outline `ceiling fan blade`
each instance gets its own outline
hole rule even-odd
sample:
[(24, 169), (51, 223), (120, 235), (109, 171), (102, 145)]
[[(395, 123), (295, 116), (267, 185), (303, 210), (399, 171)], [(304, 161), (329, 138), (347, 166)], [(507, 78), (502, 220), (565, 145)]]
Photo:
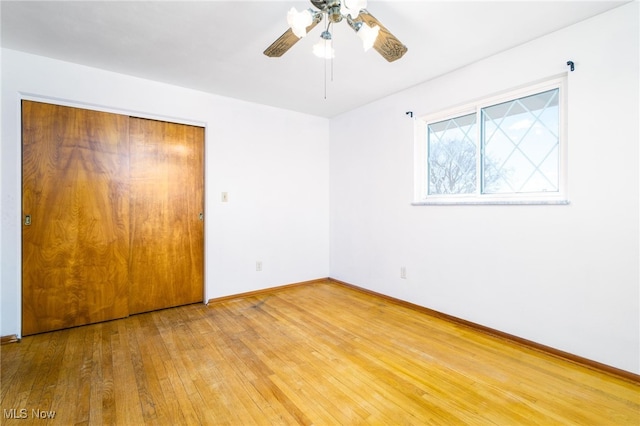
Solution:
[[(266, 56), (273, 57), (280, 57), (290, 49), (294, 44), (300, 40), (293, 32), (290, 27), (263, 52)], [(307, 33), (311, 31), (322, 19), (322, 13), (316, 13), (313, 18), (312, 22), (306, 29)]]
[(391, 33), (372, 15), (365, 9), (362, 9), (356, 20), (361, 20), (371, 27), (378, 25), (380, 29), (378, 36), (373, 46), (375, 50), (383, 56), (387, 61), (392, 62), (402, 57), (407, 52), (408, 48)]
[(290, 27), (263, 52), (266, 56), (273, 57), (280, 57), (294, 45), (299, 39), (292, 31)]

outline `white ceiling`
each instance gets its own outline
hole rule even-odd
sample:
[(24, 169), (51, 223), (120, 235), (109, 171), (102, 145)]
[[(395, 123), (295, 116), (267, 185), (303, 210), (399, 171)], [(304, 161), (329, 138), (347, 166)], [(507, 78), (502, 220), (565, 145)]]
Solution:
[[(261, 52), (287, 29), (286, 12), (293, 6), (299, 10), (312, 6), (308, 1), (82, 1), (2, 1), (1, 5), (1, 43), (3, 47), (249, 101), (326, 117), (331, 117), (492, 55), (621, 5), (627, 1), (396, 1), (370, 0), (367, 9), (409, 48), (401, 60), (389, 63), (374, 50), (364, 53), (358, 38), (346, 23), (337, 24), (332, 31), (336, 55), (332, 65), (311, 55), (311, 46), (319, 38), (322, 23), (280, 58), (268, 58)], [(325, 100), (325, 64), (327, 79)]]

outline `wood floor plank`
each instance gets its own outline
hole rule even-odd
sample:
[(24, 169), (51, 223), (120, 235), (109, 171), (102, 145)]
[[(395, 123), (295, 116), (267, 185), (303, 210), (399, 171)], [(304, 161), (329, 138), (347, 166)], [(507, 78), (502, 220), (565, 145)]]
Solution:
[(117, 333), (113, 334), (111, 338), (111, 343), (113, 355), (113, 361), (114, 381), (113, 385), (116, 410), (116, 423), (120, 425), (133, 424), (144, 424), (140, 399), (137, 389), (136, 378), (131, 360), (128, 338), (128, 329), (129, 317), (128, 319), (117, 321), (118, 325)]
[(21, 393), (21, 388), (27, 387), (29, 383), (29, 378), (24, 366), (33, 365), (37, 365), (36, 355), (42, 356), (35, 348), (37, 343), (37, 339), (30, 339), (16, 344), (20, 345), (24, 352), (20, 351), (7, 349), (8, 345), (0, 345), (0, 360), (1, 364), (0, 373), (0, 401), (3, 407), (8, 407), (13, 408), (19, 405), (17, 396)]
[(70, 333), (66, 332), (58, 339), (50, 339), (45, 351), (45, 356), (42, 360), (43, 364), (47, 367), (37, 375), (32, 385), (31, 391), (25, 405), (40, 410), (46, 411), (51, 410), (51, 406), (55, 384), (58, 380), (61, 373), (60, 365), (62, 364), (63, 356), (65, 350), (68, 337)]
[[(251, 403), (244, 405), (245, 409), (255, 418), (254, 422), (268, 418), (278, 421), (277, 417), (270, 407), (269, 400), (265, 399), (261, 392), (267, 386), (264, 386), (264, 378), (269, 377), (273, 372), (255, 354), (244, 345), (239, 336), (248, 334), (248, 330), (244, 329), (240, 334), (234, 332), (233, 336), (225, 335), (221, 336), (221, 342), (223, 342), (221, 355), (230, 365), (230, 369), (222, 371), (223, 377), (232, 379), (244, 392), (250, 396)], [(227, 311), (224, 315), (229, 321), (236, 322), (234, 314)], [(279, 403), (281, 400), (275, 400)]]
[[(328, 281), (239, 297), (208, 305), (197, 304), (143, 314), (98, 324), (26, 337), (19, 343), (0, 346), (2, 424), (44, 424), (30, 413), (35, 407), (55, 411), (55, 418), (43, 423), (57, 425), (381, 425), (635, 425), (640, 424), (640, 385), (448, 321), (367, 293)], [(27, 419), (8, 418), (22, 409), (28, 409)]]
[(115, 425), (117, 416), (114, 394), (114, 368), (112, 346), (112, 337), (117, 331), (117, 327), (116, 322), (110, 321), (101, 325), (100, 341), (95, 344), (100, 346), (99, 358), (94, 361), (100, 363), (99, 367), (102, 373), (101, 380), (97, 384), (99, 388), (97, 404), (101, 405), (102, 417), (90, 417), (92, 422), (100, 422), (105, 425)]

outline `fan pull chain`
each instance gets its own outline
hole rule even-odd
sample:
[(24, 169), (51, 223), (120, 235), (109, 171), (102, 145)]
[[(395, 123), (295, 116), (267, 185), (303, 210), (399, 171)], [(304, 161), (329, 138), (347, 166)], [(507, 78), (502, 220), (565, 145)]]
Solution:
[[(329, 65), (326, 63), (330, 60), (325, 57), (324, 64), (324, 98), (326, 101), (327, 97), (327, 68)], [(335, 58), (331, 57), (330, 61), (330, 82), (334, 82), (334, 59)]]
[(327, 58), (325, 58), (324, 61), (323, 65), (324, 69), (324, 98), (326, 101), (327, 97)]
[[(332, 55), (331, 60), (331, 80), (329, 81), (333, 82), (334, 80), (334, 58)], [(335, 41), (332, 41), (332, 48), (335, 49)]]

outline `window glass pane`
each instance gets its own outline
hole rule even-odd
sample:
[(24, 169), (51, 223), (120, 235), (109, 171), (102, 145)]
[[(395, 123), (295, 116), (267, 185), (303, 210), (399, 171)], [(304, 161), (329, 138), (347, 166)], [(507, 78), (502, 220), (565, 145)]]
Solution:
[(477, 149), (476, 136), (476, 113), (429, 124), (427, 133), (428, 143), (428, 195), (447, 194), (466, 194), (476, 192), (476, 153)]
[(498, 194), (503, 193), (551, 192), (557, 192), (559, 188), (559, 109), (558, 105), (559, 89), (548, 91), (481, 109), (482, 131), (482, 193)]

